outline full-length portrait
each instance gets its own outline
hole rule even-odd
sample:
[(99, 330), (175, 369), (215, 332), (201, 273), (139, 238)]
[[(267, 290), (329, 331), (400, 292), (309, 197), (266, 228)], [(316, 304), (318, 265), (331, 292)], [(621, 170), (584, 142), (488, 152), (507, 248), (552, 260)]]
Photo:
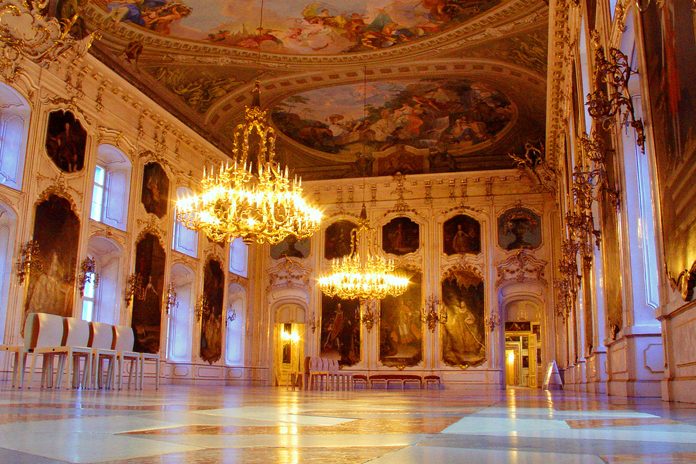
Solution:
[(406, 292), (396, 297), (388, 296), (381, 301), (380, 330), (380, 361), (383, 365), (392, 367), (414, 366), (419, 364), (423, 357), (423, 327), (420, 317), (420, 311), (422, 295), (422, 276), (421, 272), (402, 270), (403, 274), (408, 276), (410, 281)]
[(160, 344), (162, 303), (163, 299), (165, 264), (166, 257), (165, 252), (157, 236), (147, 232), (139, 241), (136, 246), (135, 269), (136, 291), (133, 297), (133, 306), (132, 325), (135, 336), (135, 350), (148, 353), (158, 353)]
[(444, 275), (441, 285), (442, 295), (442, 304), (446, 307), (447, 318), (442, 337), (442, 358), (445, 363), (452, 366), (465, 366), (476, 365), (485, 361), (486, 353), (486, 343), (484, 325), (484, 284), (482, 279), (468, 270), (455, 268)]
[(361, 358), (360, 320), (358, 302), (357, 300), (344, 300), (339, 298), (322, 295), (321, 343), (320, 352), (322, 357), (337, 359), (341, 366), (351, 366), (357, 364)]
[(32, 312), (50, 313), (62, 316), (72, 316), (77, 258), (77, 248), (79, 240), (80, 221), (71, 208), (71, 203), (65, 198), (55, 195), (51, 195), (37, 205), (33, 233), (33, 239), (38, 245), (40, 267), (32, 269), (29, 279), (28, 289), (25, 305), (25, 314)]
[(221, 263), (217, 260), (211, 259), (206, 264), (204, 274), (203, 294), (204, 298), (200, 313), (201, 321), (200, 354), (201, 359), (211, 364), (219, 360), (222, 352), (222, 312), (224, 289), (224, 274)]

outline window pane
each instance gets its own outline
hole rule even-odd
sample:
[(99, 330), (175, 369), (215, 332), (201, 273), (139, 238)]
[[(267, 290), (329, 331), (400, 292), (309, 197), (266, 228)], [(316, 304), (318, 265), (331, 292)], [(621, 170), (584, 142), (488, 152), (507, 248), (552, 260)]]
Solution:
[(94, 283), (93, 284), (94, 278), (94, 274), (92, 273), (87, 273), (87, 274), (89, 281), (85, 283), (84, 294), (84, 298), (87, 299), (94, 299), (95, 292)]
[(92, 204), (90, 217), (94, 220), (101, 221), (101, 216), (103, 201), (104, 191), (103, 187), (95, 183), (93, 191)]
[(241, 238), (236, 238), (230, 245), (230, 264), (229, 262), (230, 271), (243, 277), (247, 277), (248, 248)]
[(95, 178), (94, 183), (102, 186), (104, 185), (105, 175), (105, 169), (97, 164), (95, 172)]
[(88, 321), (92, 321), (93, 313), (93, 302), (91, 301), (83, 301), (82, 315), (82, 319)]

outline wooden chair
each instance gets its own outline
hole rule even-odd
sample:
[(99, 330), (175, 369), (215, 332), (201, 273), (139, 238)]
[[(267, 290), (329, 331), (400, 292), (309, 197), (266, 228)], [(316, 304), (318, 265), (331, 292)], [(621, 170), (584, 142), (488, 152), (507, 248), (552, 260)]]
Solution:
[[(113, 329), (116, 342), (115, 345), (118, 374), (116, 379), (119, 390), (122, 389), (123, 379), (123, 370), (125, 362), (130, 361), (129, 367), (128, 386), (128, 390), (131, 386), (131, 380), (134, 380), (134, 388), (138, 388), (140, 384), (139, 379), (140, 371), (141, 367), (140, 362), (140, 353), (133, 351), (134, 341), (134, 335), (132, 327), (126, 326), (114, 326)], [(135, 370), (135, 379), (134, 376), (134, 368)]]

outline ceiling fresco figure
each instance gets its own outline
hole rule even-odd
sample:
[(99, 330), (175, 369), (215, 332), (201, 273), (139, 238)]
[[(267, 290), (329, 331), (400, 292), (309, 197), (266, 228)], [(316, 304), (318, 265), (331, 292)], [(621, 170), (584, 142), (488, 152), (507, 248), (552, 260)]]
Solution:
[(463, 153), (492, 140), (509, 126), (516, 113), (515, 107), (505, 95), (487, 84), (465, 79), (425, 79), (414, 81), (385, 81), (370, 83), (368, 87), (367, 114), (363, 115), (364, 109), (360, 102), (363, 89), (359, 84), (339, 86), (309, 91), (287, 98), (273, 108), (272, 119), (284, 134), (310, 148), (324, 152), (357, 156), (364, 145), (373, 150), (382, 151), (396, 145), (405, 145), (419, 148), (446, 147), (450, 152)]
[(259, 4), (243, 0), (216, 3), (200, 0), (173, 1), (165, 0), (136, 0), (115, 2), (100, 0), (113, 21), (131, 23), (165, 35), (210, 42), (221, 45), (287, 54), (332, 54), (351, 53), (382, 49), (424, 38), (450, 29), (497, 6), (502, 0), (423, 0), (411, 2), (406, 0), (357, 1), (327, 0), (317, 2), (293, 0), (268, 4), (264, 16), (265, 27), (250, 27), (259, 23)]

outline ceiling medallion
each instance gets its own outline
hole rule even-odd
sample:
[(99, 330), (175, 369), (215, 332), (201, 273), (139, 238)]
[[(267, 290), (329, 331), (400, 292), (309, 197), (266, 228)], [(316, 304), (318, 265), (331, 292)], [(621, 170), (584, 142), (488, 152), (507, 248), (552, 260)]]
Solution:
[(260, 109), (260, 86), (257, 80), (254, 88), (252, 105), (245, 110), (245, 121), (237, 126), (234, 132), (233, 164), (227, 163), (204, 174), (200, 193), (179, 199), (176, 204), (176, 218), (190, 229), (202, 231), (211, 239), (217, 242), (229, 242), (240, 236), (246, 243), (278, 243), (288, 236), (293, 235), (299, 239), (311, 236), (319, 227), (323, 214), (302, 196), (301, 180), (296, 176), (292, 181), (289, 177), (288, 168), (283, 169), (275, 159), (275, 131), (266, 121), (266, 112)]

